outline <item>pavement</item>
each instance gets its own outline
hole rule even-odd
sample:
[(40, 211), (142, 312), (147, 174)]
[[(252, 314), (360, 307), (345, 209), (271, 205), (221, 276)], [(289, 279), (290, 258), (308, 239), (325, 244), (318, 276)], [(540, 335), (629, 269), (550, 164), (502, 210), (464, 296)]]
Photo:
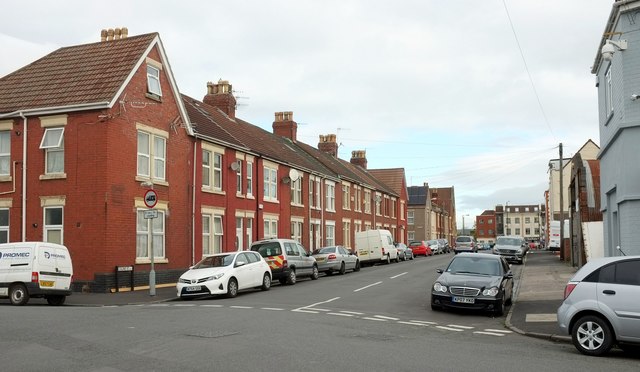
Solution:
[[(564, 342), (571, 342), (570, 336), (561, 332), (557, 325), (556, 318), (556, 312), (563, 300), (565, 285), (577, 270), (569, 264), (560, 260), (558, 253), (545, 250), (530, 250), (522, 267), (518, 286), (515, 291), (515, 299), (508, 312), (505, 322), (506, 326), (516, 333), (528, 336)], [(74, 293), (67, 297), (66, 305), (77, 306), (111, 306), (134, 305), (168, 302), (177, 299), (175, 284), (157, 287), (155, 295), (151, 296), (148, 288), (132, 291), (124, 291), (116, 293)], [(38, 301), (46, 302), (40, 299), (31, 299), (34, 303)]]
[(564, 289), (567, 283), (578, 270), (559, 258), (559, 252), (553, 252), (546, 250), (530, 250), (525, 259), (520, 276), (519, 284), (515, 294), (515, 300), (507, 315), (505, 325), (513, 331), (528, 336), (564, 342), (571, 342), (571, 337), (567, 334), (562, 333), (557, 324), (556, 311), (563, 301), (564, 297)]

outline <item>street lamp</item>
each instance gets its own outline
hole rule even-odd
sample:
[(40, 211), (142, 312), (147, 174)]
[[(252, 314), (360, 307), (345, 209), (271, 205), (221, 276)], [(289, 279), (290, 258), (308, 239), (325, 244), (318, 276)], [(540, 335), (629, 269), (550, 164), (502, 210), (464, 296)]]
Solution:
[(463, 236), (467, 234), (466, 233), (464, 219), (465, 216), (469, 216), (469, 214), (463, 214), (462, 216), (462, 220), (463, 234), (462, 234)]

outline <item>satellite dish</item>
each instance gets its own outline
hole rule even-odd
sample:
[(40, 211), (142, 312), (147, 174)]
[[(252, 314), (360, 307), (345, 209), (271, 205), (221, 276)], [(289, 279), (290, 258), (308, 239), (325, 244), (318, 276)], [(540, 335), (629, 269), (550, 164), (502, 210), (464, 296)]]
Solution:
[(293, 181), (295, 182), (296, 181), (300, 178), (299, 172), (298, 171), (294, 169), (290, 169), (289, 174), (289, 178)]
[(240, 166), (238, 162), (237, 161), (232, 163), (231, 162), (230, 169), (234, 171), (238, 171), (240, 168)]

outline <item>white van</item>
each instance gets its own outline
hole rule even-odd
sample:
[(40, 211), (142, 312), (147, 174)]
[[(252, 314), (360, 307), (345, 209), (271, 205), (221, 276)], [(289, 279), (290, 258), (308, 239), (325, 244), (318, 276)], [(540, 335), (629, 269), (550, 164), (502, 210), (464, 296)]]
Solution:
[(73, 272), (71, 257), (66, 247), (58, 244), (41, 242), (0, 243), (0, 298), (8, 298), (13, 305), (25, 305), (31, 297), (38, 298), (44, 297), (50, 305), (58, 306), (64, 304), (67, 295), (71, 295), (71, 283)]
[(383, 262), (390, 263), (392, 260), (398, 262), (399, 260), (397, 250), (393, 243), (393, 238), (391, 234), (388, 230), (380, 229), (355, 232), (355, 246), (357, 254), (361, 264)]

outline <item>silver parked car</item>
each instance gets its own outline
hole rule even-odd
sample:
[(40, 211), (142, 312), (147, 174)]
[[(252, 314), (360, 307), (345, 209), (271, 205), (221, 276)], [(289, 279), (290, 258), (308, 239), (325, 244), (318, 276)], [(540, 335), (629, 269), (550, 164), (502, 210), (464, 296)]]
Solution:
[(583, 354), (597, 356), (607, 353), (615, 343), (625, 351), (637, 352), (640, 347), (640, 281), (640, 256), (619, 256), (593, 259), (583, 266), (566, 285), (565, 290), (564, 301), (557, 311), (557, 319), (559, 327), (565, 332), (571, 335), (575, 347)]
[(474, 237), (470, 236), (457, 236), (454, 246), (454, 253), (457, 254), (463, 252), (472, 252), (477, 253), (477, 244)]
[(525, 256), (529, 250), (529, 246), (522, 236), (499, 236), (493, 248), (493, 253), (498, 254), (502, 256), (506, 259), (511, 262), (515, 262), (522, 264)]
[(330, 276), (333, 272), (337, 272), (342, 275), (348, 270), (352, 270), (356, 272), (360, 270), (360, 263), (358, 257), (352, 252), (342, 246), (331, 246), (313, 250), (312, 255), (317, 263), (319, 272), (324, 272)]

